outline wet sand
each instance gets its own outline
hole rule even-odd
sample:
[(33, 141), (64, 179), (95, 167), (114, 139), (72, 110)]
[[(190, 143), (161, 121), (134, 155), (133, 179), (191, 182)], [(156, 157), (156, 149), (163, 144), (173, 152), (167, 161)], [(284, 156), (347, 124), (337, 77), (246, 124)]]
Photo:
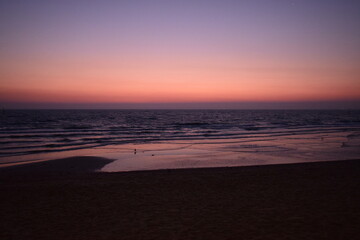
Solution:
[(0, 212), (0, 239), (234, 239), (355, 239), (360, 237), (360, 187), (359, 183), (360, 160), (245, 167), (167, 170), (114, 173), (93, 172), (112, 160), (92, 157), (79, 157), (4, 168), (0, 169)]

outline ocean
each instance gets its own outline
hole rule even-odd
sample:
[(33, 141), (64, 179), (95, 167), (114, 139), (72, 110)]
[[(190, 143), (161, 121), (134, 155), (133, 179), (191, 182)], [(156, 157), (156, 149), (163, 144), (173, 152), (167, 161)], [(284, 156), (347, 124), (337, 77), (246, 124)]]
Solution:
[(0, 117), (0, 164), (19, 163), (81, 155), (103, 156), (118, 160), (103, 169), (104, 171), (141, 170), (165, 168), (192, 167), (233, 166), (312, 161), (352, 159), (360, 157), (360, 110), (354, 110), (4, 110)]

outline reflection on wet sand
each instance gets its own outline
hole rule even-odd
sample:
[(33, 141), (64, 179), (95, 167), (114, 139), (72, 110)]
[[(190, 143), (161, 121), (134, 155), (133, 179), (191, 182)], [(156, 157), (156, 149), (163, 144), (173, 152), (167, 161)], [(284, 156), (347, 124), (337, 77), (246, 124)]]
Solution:
[[(270, 140), (266, 139), (259, 139), (250, 142), (242, 141), (223, 141), (215, 140), (199, 141), (193, 142), (185, 141), (145, 144), (128, 145), (128, 150), (132, 147), (136, 148), (136, 155), (125, 149), (109, 148), (113, 150), (102, 155), (102, 156), (116, 160), (102, 168), (102, 171), (108, 172), (181, 168), (225, 167), (236, 166), (262, 165), (288, 163), (322, 161), (329, 161), (343, 159), (352, 159), (360, 157), (359, 141), (348, 140), (346, 135), (337, 133), (324, 135), (315, 134), (311, 136), (297, 136), (296, 138), (286, 137), (279, 137)], [(343, 148), (343, 142), (348, 142), (348, 147)]]
[(96, 156), (115, 160), (102, 168), (101, 171), (109, 172), (163, 169), (186, 168), (223, 167), (275, 164), (320, 161), (327, 161), (347, 159), (355, 159), (360, 157), (360, 135), (355, 132), (350, 134), (348, 133), (336, 132), (338, 133), (314, 134), (308, 134), (292, 136), (286, 136), (260, 137), (249, 139), (220, 139), (163, 141), (139, 144), (135, 144), (111, 145), (86, 149), (81, 149), (72, 151), (56, 152), (17, 156), (9, 157), (1, 159), (1, 166), (5, 166), (78, 156)]

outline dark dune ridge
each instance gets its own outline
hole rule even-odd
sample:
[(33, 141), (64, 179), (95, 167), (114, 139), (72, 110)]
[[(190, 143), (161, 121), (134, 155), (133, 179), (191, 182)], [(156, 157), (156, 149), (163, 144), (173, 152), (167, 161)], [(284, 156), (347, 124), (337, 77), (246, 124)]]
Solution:
[(88, 172), (102, 166), (112, 160), (90, 157), (80, 157), (0, 169), (1, 194), (0, 239), (234, 239), (356, 239), (360, 237), (360, 192), (359, 182), (360, 164), (359, 160), (228, 168), (186, 169), (115, 173)]
[(102, 167), (106, 164), (112, 162), (113, 160), (108, 159), (100, 157), (86, 156), (79, 156), (77, 157), (71, 157), (62, 159), (58, 159), (49, 161), (45, 161), (33, 163), (28, 163), (6, 167), (0, 168), (0, 173), (2, 174), (13, 175), (18, 176), (19, 174), (37, 176), (42, 177), (52, 175), (76, 173), (94, 172)]

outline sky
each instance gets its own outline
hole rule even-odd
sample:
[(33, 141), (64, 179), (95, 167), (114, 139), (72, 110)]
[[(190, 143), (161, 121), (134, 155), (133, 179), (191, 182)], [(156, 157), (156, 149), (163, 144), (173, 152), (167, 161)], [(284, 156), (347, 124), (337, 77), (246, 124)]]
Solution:
[(85, 1), (65, 0), (60, 1), (44, 0), (0, 0), (0, 103), (3, 108), (314, 108), (360, 108), (360, 0), (184, 0), (180, 1), (162, 0), (89, 0)]

